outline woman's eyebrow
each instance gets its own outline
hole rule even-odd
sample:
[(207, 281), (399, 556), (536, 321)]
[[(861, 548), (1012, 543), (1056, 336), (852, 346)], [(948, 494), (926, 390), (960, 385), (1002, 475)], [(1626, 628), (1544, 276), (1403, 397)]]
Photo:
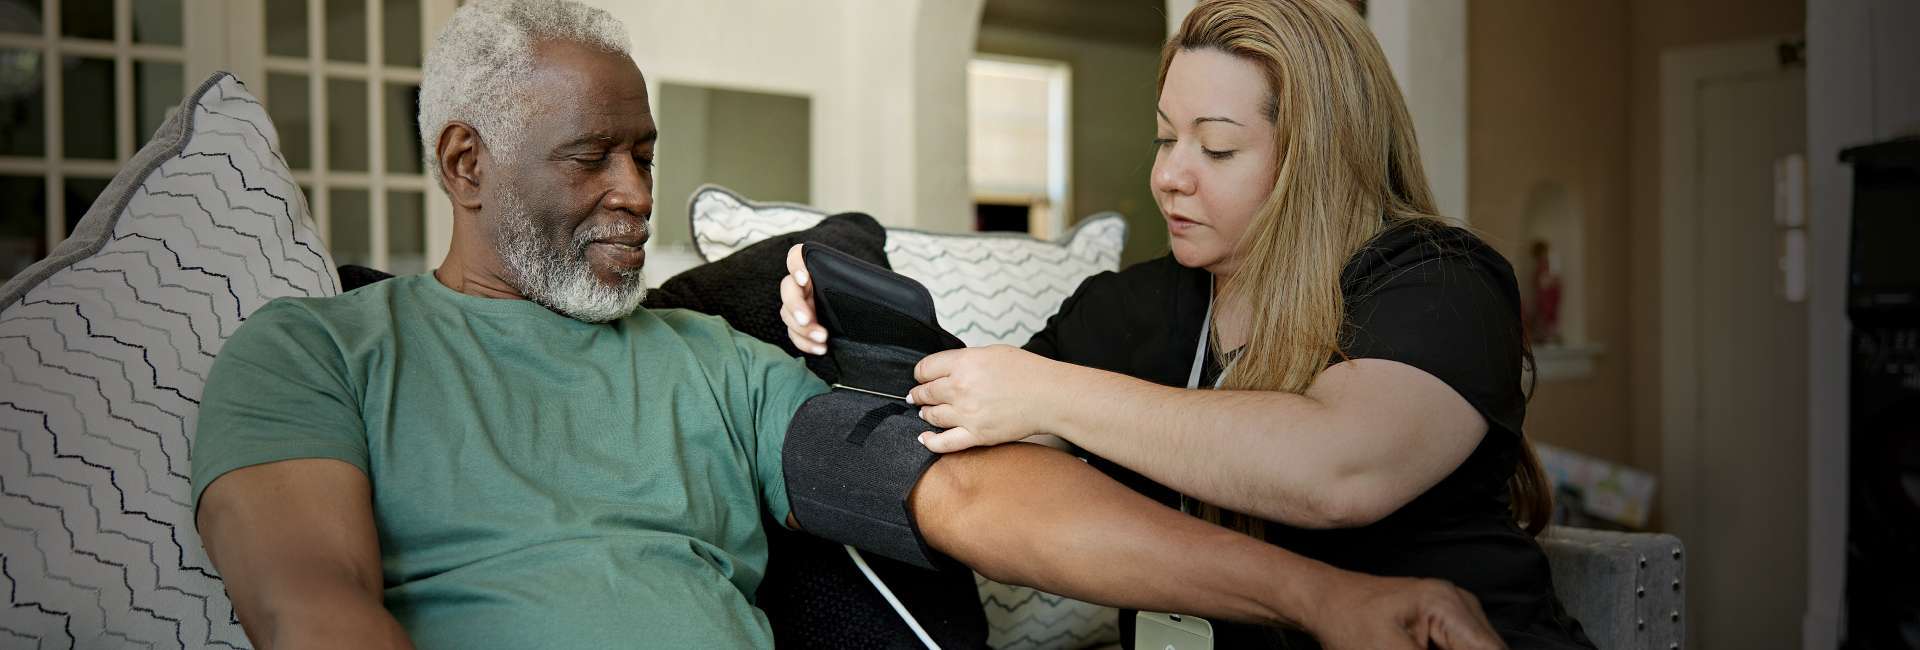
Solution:
[[(1243, 124), (1230, 118), (1223, 116), (1204, 116), (1193, 118), (1192, 124), (1197, 126), (1203, 123), (1214, 122), (1219, 122), (1231, 124), (1238, 126), (1246, 126)], [(1156, 112), (1160, 118), (1170, 123), (1174, 121), (1161, 110), (1156, 108)]]

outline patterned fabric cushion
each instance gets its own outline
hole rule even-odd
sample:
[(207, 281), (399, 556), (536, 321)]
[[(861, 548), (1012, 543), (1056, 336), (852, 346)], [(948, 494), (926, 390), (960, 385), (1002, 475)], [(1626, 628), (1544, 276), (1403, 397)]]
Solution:
[(1100, 272), (1117, 270), (1125, 236), (1125, 222), (1118, 213), (1106, 213), (1087, 218), (1053, 243), (1022, 235), (980, 234), (941, 234), (902, 229), (889, 229), (886, 252), (895, 270), (926, 285), (935, 299), (936, 311), (942, 325), (971, 346), (996, 344), (1023, 345), (1038, 331), (1085, 279)]
[(224, 341), (253, 310), (277, 296), (326, 296), (339, 292), (334, 267), (308, 217), (307, 206), (277, 149), (277, 135), (261, 106), (236, 79), (222, 72), (203, 83), (118, 174), (64, 244), (0, 290), (0, 513), (0, 590), (10, 601), (0, 609), (0, 647), (245, 647), (249, 645), (194, 529), (189, 487), (189, 453), (204, 377)]
[[(1087, 218), (1057, 241), (1049, 242), (1022, 235), (972, 234), (941, 234), (895, 228), (887, 230), (886, 251), (891, 268), (928, 286), (941, 324), (970, 345), (1004, 344), (1021, 345), (1037, 331), (1084, 279), (1102, 271), (1117, 270), (1125, 235), (1125, 221), (1115, 212)], [(1082, 648), (1118, 642), (1117, 610), (997, 582), (975, 575), (977, 590), (988, 620), (988, 644), (994, 648)], [(807, 229), (826, 217), (825, 211), (794, 204), (753, 202), (719, 186), (707, 185), (696, 191), (690, 202), (691, 229), (702, 257), (711, 262), (775, 235)]]

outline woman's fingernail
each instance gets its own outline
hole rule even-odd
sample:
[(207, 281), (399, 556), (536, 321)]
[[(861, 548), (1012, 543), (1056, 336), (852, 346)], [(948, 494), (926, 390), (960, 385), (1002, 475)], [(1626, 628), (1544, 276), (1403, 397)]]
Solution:
[[(809, 337), (816, 342), (823, 343), (827, 340), (827, 333), (822, 330), (815, 330), (809, 334)], [(805, 325), (804, 321), (802, 324)]]
[(905, 402), (910, 405), (914, 405), (915, 403), (913, 395), (909, 391), (905, 397)]
[(926, 445), (926, 439), (930, 432), (923, 432), (917, 437), (917, 441), (924, 446)]
[(795, 279), (797, 284), (801, 286), (806, 286), (809, 282), (809, 274), (804, 271), (795, 273)]
[(821, 355), (825, 354), (827, 350), (826, 346), (822, 345), (813, 348), (814, 354)]
[(804, 327), (810, 323), (810, 315), (806, 310), (800, 309), (795, 309), (791, 311), (794, 319), (800, 326)]

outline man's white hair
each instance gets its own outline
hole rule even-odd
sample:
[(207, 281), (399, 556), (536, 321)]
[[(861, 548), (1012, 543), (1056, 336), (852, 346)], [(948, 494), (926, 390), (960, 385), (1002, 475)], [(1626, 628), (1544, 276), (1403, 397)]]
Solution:
[(459, 8), (439, 33), (425, 58), (420, 96), (420, 134), (429, 175), (440, 183), (440, 170), (436, 149), (439, 135), (449, 122), (461, 121), (473, 126), (496, 159), (509, 155), (519, 144), (531, 115), (529, 91), (535, 44), (544, 40), (572, 42), (630, 55), (630, 40), (623, 24), (606, 11), (566, 0), (478, 0)]

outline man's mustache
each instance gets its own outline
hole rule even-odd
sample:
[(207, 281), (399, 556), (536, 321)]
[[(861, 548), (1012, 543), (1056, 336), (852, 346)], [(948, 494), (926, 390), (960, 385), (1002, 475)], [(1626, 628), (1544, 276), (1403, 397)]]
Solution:
[(623, 220), (600, 224), (576, 233), (573, 237), (571, 243), (573, 248), (577, 251), (583, 251), (587, 245), (596, 240), (624, 238), (635, 238), (644, 237), (649, 234), (649, 224), (645, 221), (627, 221)]

